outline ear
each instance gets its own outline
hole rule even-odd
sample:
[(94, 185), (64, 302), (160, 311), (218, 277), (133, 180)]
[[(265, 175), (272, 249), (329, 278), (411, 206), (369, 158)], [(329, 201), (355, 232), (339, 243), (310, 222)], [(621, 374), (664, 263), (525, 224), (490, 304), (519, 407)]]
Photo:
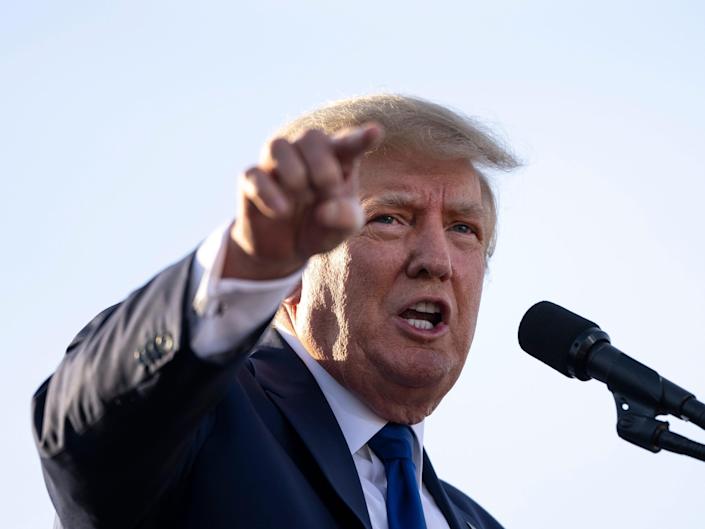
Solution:
[(291, 309), (295, 310), (299, 303), (301, 298), (302, 286), (302, 282), (303, 281), (299, 280), (296, 285), (288, 295), (283, 299), (282, 304), (286, 306), (290, 311)]
[(294, 323), (296, 320), (296, 313), (301, 296), (302, 284), (300, 280), (292, 291), (283, 299), (277, 312), (275, 319), (279, 324), (281, 324), (291, 332), (295, 334), (294, 327)]

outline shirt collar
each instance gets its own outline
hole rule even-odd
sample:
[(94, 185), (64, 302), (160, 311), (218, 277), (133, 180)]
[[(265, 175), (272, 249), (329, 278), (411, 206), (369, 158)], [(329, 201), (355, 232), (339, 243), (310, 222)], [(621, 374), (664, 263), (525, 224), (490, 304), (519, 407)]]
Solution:
[[(376, 414), (354, 394), (343, 386), (324, 369), (306, 350), (297, 337), (281, 326), (276, 326), (277, 330), (307, 367), (318, 384), (332, 411), (339, 425), (351, 453), (354, 454), (361, 450), (368, 442), (387, 422)], [(424, 425), (424, 421), (410, 426), (415, 435), (415, 441), (413, 449), (413, 459), (419, 474), (421, 474)]]

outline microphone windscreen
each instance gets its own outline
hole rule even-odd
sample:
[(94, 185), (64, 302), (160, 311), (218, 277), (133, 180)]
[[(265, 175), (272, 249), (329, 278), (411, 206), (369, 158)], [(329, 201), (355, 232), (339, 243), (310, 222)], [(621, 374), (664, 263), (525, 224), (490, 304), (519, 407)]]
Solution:
[(519, 343), (523, 350), (567, 376), (573, 377), (569, 368), (570, 357), (569, 352), (574, 341), (585, 331), (590, 328), (599, 328), (596, 324), (556, 304), (547, 301), (543, 301), (536, 304), (529, 309), (521, 320), (518, 333)]

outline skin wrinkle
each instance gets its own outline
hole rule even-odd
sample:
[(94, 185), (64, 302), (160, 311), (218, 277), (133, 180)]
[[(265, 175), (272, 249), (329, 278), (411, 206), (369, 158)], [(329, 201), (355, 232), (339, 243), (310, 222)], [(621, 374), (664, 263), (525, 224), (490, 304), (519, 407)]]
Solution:
[[(294, 329), (304, 345), (332, 376), (354, 393), (383, 419), (414, 425), (432, 412), (460, 375), (474, 334), (485, 270), (486, 224), (481, 188), (477, 174), (465, 160), (432, 161), (420, 159), (395, 160), (371, 158), (363, 161), (360, 190), (367, 225), (362, 230), (329, 253), (312, 258), (303, 279), (300, 296), (284, 304)], [(439, 297), (448, 303), (450, 311), (449, 329), (444, 335), (427, 339), (406, 333), (398, 315), (411, 301)], [(476, 228), (477, 236), (459, 229), (460, 223)], [(384, 215), (384, 222), (376, 221), (377, 215)]]
[[(339, 362), (345, 361), (347, 344), (349, 343), (351, 338), (349, 324), (346, 318), (339, 317), (344, 313), (344, 309), (348, 301), (348, 294), (347, 290), (343, 290), (340, 294), (333, 302), (333, 311), (338, 317), (339, 332), (332, 347), (334, 361)], [(337, 252), (336, 249), (328, 255), (326, 260), (331, 271), (337, 271), (340, 276), (333, 279), (339, 284), (347, 284), (349, 272), (350, 259), (351, 259), (346, 246), (342, 245)]]

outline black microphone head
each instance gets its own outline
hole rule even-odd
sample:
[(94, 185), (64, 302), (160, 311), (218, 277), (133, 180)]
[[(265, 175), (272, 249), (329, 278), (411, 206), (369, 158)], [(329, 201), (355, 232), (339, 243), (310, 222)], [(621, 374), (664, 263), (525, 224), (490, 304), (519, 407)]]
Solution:
[(596, 324), (556, 304), (546, 301), (542, 301), (531, 307), (522, 318), (518, 332), (519, 343), (522, 349), (534, 357), (569, 377), (573, 378), (575, 366), (571, 366), (572, 357), (570, 352), (576, 339), (591, 328), (600, 329)]

